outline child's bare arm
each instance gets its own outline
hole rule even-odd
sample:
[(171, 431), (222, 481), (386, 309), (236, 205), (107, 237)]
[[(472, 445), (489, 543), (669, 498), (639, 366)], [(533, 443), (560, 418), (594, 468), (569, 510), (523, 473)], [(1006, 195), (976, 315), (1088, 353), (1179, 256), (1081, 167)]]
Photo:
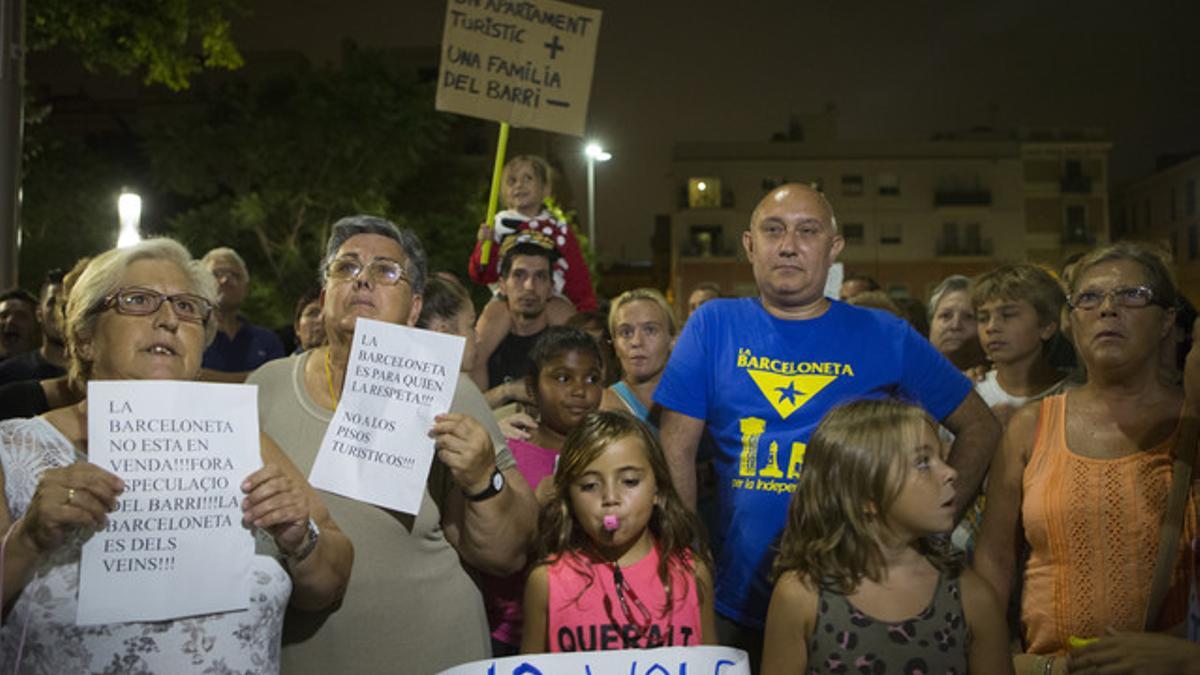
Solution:
[(547, 642), (548, 620), (548, 575), (546, 565), (538, 565), (529, 574), (526, 585), (523, 607), (523, 621), (521, 653), (526, 654), (544, 653), (550, 651)]
[(486, 304), (477, 321), (476, 327), (477, 339), (477, 352), (475, 368), (471, 375), (483, 391), (488, 391), (487, 372), (487, 363), (491, 356), (510, 331), (512, 326), (511, 317), (503, 300), (494, 297)]
[(717, 633), (714, 605), (714, 585), (710, 569), (702, 562), (696, 560), (695, 567), (696, 584), (700, 599), (701, 644), (708, 645), (719, 645)]
[(546, 314), (549, 325), (564, 325), (576, 312), (574, 305), (567, 299), (553, 294), (548, 301), (546, 307)]
[(966, 621), (971, 637), (968, 649), (969, 671), (980, 673), (995, 673), (999, 675), (1012, 675), (1013, 663), (1004, 613), (991, 586), (972, 570), (964, 570), (961, 580), (962, 603)]
[(807, 645), (815, 624), (819, 598), (818, 590), (794, 571), (784, 573), (776, 583), (770, 602), (765, 629), (762, 667), (760, 671), (762, 675), (799, 675), (807, 672)]
[(1017, 568), (1018, 552), (1024, 540), (1021, 515), (1024, 473), (1036, 433), (1039, 406), (1035, 403), (1022, 408), (1011, 419), (1006, 429), (1001, 445), (989, 474), (985, 507), (976, 546), (975, 569), (992, 587), (1000, 604), (1006, 605), (1010, 596), (1012, 580)]

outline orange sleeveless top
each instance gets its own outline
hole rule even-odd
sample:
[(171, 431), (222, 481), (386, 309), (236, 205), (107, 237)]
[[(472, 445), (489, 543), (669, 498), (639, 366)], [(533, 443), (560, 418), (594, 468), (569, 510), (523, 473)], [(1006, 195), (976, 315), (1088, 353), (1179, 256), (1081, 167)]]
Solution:
[[(1098, 637), (1110, 626), (1123, 631), (1141, 631), (1157, 557), (1160, 526), (1170, 489), (1173, 453), (1178, 428), (1162, 443), (1152, 449), (1116, 459), (1093, 459), (1073, 453), (1066, 445), (1065, 415), (1067, 394), (1042, 399), (1033, 450), (1023, 476), (1022, 522), (1031, 553), (1025, 569), (1021, 613), (1026, 651), (1038, 654), (1061, 654), (1066, 651), (1068, 636)], [(1183, 621), (1187, 607), (1187, 571), (1194, 560), (1189, 544), (1197, 530), (1194, 493), (1190, 496), (1177, 563), (1168, 596), (1157, 625), (1162, 630)]]

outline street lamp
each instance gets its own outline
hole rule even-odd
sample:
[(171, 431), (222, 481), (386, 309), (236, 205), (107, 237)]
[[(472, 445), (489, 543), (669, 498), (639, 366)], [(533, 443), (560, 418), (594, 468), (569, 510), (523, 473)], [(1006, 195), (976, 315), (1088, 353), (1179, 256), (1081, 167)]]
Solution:
[(137, 193), (123, 192), (119, 197), (117, 202), (120, 227), (117, 248), (124, 248), (139, 243), (141, 239), (138, 229), (142, 207), (142, 199)]
[(595, 239), (595, 163), (609, 161), (613, 156), (594, 141), (585, 146), (585, 153), (587, 160), (588, 206), (588, 230), (589, 248), (594, 256), (596, 248)]

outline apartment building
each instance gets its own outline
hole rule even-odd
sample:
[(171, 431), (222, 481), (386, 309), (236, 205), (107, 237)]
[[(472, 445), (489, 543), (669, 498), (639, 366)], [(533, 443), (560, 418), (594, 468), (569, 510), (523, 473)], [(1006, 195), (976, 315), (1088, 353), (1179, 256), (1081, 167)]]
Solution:
[(1108, 239), (1108, 156), (1111, 146), (1096, 130), (1028, 129), (1003, 134), (988, 130), (939, 135), (928, 141), (844, 141), (836, 138), (829, 115), (794, 120), (788, 132), (766, 143), (708, 142), (676, 144), (671, 173), (678, 195), (671, 225), (673, 294), (681, 305), (691, 287), (703, 280), (719, 282), (727, 294), (755, 294), (754, 280), (739, 243), (756, 203), (766, 191), (785, 182), (804, 182), (820, 188), (834, 206), (846, 245), (841, 258), (847, 272), (873, 275), (892, 295), (925, 298), (929, 290), (948, 274), (976, 274), (1002, 262), (1034, 260), (1056, 265), (1066, 256)]
[(1153, 173), (1115, 188), (1111, 196), (1113, 218), (1111, 236), (1113, 240), (1127, 239), (1154, 242), (1171, 252), (1180, 285), (1188, 296), (1194, 300), (1200, 296), (1200, 212), (1197, 205), (1200, 187), (1200, 152), (1187, 155), (1160, 157), (1157, 168)]

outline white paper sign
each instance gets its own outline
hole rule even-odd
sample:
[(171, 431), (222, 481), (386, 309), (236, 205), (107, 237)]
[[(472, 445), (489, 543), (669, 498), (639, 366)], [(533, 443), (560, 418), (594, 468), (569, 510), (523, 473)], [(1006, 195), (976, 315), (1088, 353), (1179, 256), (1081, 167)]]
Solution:
[(314, 487), (371, 504), (414, 515), (418, 512), (434, 453), (434, 440), (428, 436), (435, 416), (450, 410), (462, 357), (464, 338), (395, 324), (361, 318), (357, 320), (343, 391), (308, 478)]
[(827, 298), (834, 299), (839, 299), (841, 288), (844, 278), (844, 267), (842, 262), (835, 262), (830, 266), (824, 290), (824, 294)]
[(743, 650), (717, 646), (681, 647), (527, 655), (477, 661), (443, 671), (440, 675), (605, 675), (618, 673), (622, 675), (750, 675), (748, 654)]
[(83, 625), (137, 621), (155, 621), (248, 608), (255, 538), (241, 522), (242, 481), (261, 466), (256, 386), (172, 381), (93, 381), (88, 384), (88, 461), (122, 478), (126, 488), (105, 530), (95, 533), (82, 548), (77, 623)]

